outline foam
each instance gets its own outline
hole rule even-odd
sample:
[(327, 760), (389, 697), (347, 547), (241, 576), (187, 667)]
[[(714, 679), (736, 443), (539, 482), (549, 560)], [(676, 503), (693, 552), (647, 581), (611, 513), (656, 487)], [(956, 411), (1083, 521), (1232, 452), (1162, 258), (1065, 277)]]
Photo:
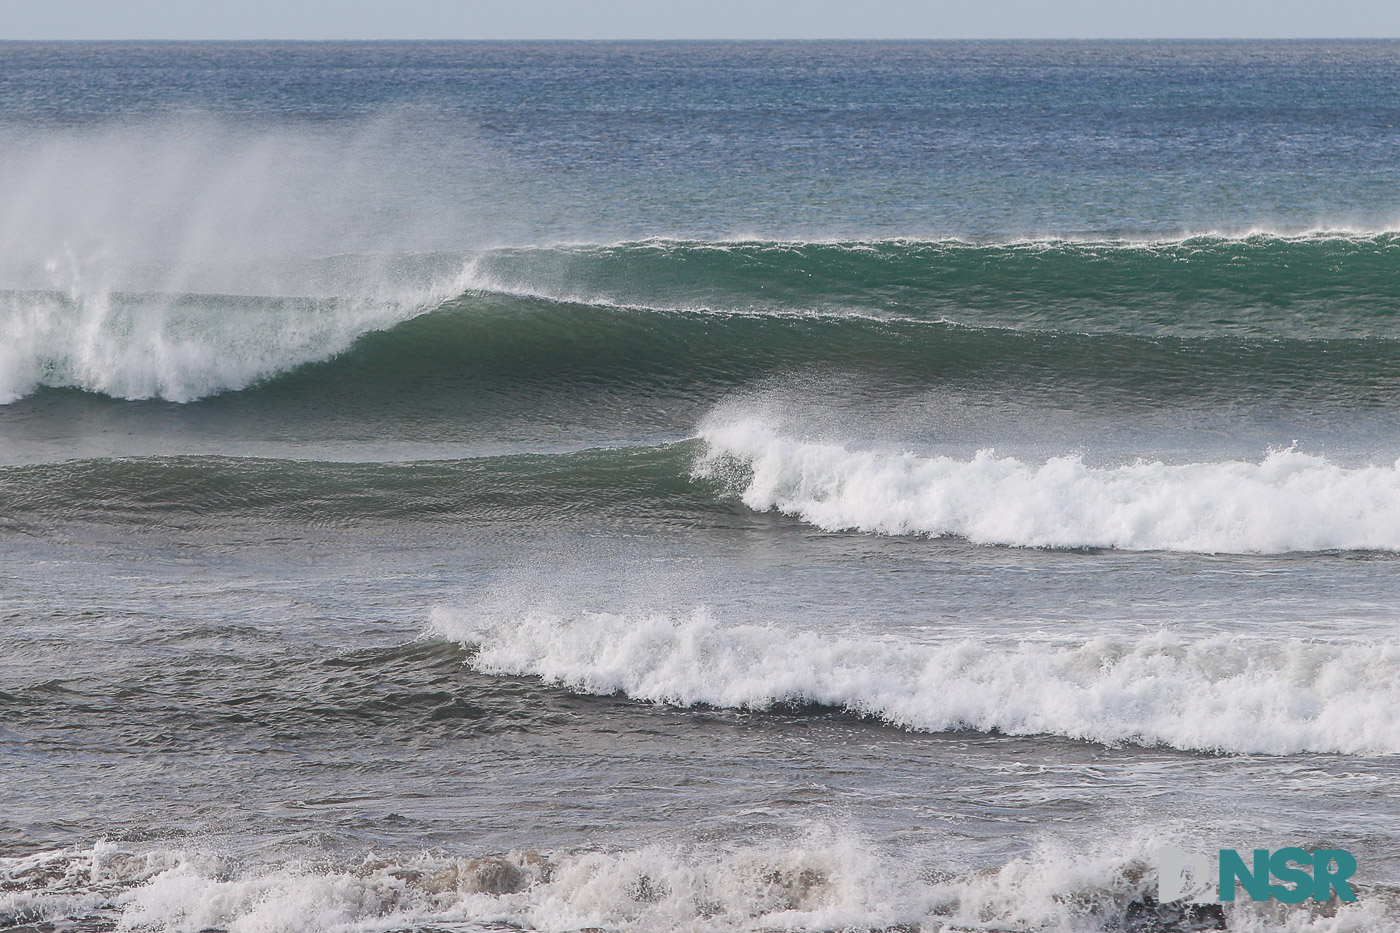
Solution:
[(890, 635), (855, 637), (752, 624), (724, 624), (701, 607), (688, 614), (621, 614), (529, 608), (512, 612), (436, 609), (431, 632), (476, 647), (471, 666), (488, 674), (534, 675), (575, 691), (675, 704), (763, 710), (779, 704), (816, 704), (843, 708), (920, 732), (969, 729), (1018, 735), (1049, 734), (1107, 743), (1127, 742), (1197, 750), (1283, 754), (1305, 752), (1400, 754), (1400, 722), (1392, 713), (1400, 702), (1400, 643), (1327, 643), (1301, 639), (1219, 635), (1192, 640), (1166, 631), (1135, 637), (1100, 637), (1079, 641), (1038, 639), (1015, 642), (963, 639), (915, 643)]
[(708, 447), (696, 467), (697, 476), (725, 478), (751, 509), (781, 511), (829, 531), (857, 531), (893, 535), (957, 536), (977, 544), (1061, 548), (1106, 548), (1216, 553), (1277, 553), (1334, 550), (1400, 550), (1400, 463), (1346, 469), (1319, 456), (1291, 449), (1273, 450), (1259, 462), (1229, 461), (1174, 464), (1143, 460), (1116, 467), (1093, 467), (1073, 453), (1035, 463), (982, 450), (970, 459), (860, 450), (785, 436), (768, 421), (758, 417), (712, 418), (699, 432)]
[(464, 290), (470, 272), (412, 287), (327, 300), (153, 294), (130, 295), (76, 285), (62, 291), (0, 293), (0, 404), (12, 403), (42, 386), (75, 388), (129, 400), (155, 398), (184, 403), (228, 390), (238, 390), (307, 363), (324, 361), (344, 351), (365, 333), (385, 329), (431, 310)]
[[(122, 931), (265, 933), (357, 933), (417, 929), (500, 929), (499, 924), (551, 933), (590, 929), (644, 933), (919, 928), (926, 933), (959, 930), (1118, 930), (1131, 909), (1156, 888), (1148, 854), (1155, 843), (1149, 834), (1087, 847), (1047, 843), (1000, 866), (980, 871), (925, 865), (881, 851), (849, 835), (818, 825), (796, 842), (755, 842), (740, 846), (653, 845), (613, 852), (587, 851), (548, 855), (522, 851), (472, 858), (427, 853), (338, 864), (284, 863), (240, 867), (207, 854), (176, 851), (125, 852), (105, 842), (92, 849), (44, 853), (27, 861), (58, 868), (49, 883), (18, 873), (25, 890), (0, 892), (0, 921), (51, 922), (98, 919)], [(1250, 931), (1375, 931), (1396, 929), (1397, 919), (1383, 900), (1364, 891), (1362, 901), (1336, 909), (1239, 903), (1225, 907), (1230, 929)], [(17, 859), (0, 859), (0, 880), (13, 881)], [(141, 868), (115, 878), (108, 866), (114, 859)]]

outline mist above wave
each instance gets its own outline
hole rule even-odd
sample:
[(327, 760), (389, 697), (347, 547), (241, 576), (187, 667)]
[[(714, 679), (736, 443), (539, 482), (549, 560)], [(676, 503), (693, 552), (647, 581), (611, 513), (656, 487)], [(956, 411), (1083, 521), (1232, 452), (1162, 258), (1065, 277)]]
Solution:
[[(0, 344), (0, 402), (14, 401), (40, 385), (72, 387), (119, 397), (187, 401), (250, 383), (341, 352), (361, 334), (393, 324), (461, 292), (462, 250), (481, 244), (487, 213), (468, 204), (481, 185), (504, 182), (501, 165), (464, 128), (433, 136), (430, 127), (388, 111), (350, 121), (283, 120), (190, 113), (131, 119), (106, 118), (62, 124), (0, 123), (6, 157), (0, 167)], [(445, 242), (458, 250), (456, 262), (403, 265), (401, 257), (433, 250)], [(432, 140), (444, 148), (420, 159), (408, 145)]]

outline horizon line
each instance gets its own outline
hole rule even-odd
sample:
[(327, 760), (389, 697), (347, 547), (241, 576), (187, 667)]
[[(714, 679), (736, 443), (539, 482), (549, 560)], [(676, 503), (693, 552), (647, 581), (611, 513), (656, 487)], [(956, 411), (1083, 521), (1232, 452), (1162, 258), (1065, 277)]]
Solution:
[(401, 37), (383, 38), (298, 38), (278, 37), (236, 38), (186, 37), (24, 38), (0, 38), (0, 45), (56, 43), (167, 43), (244, 44), (267, 43), (336, 44), (442, 43), (446, 44), (487, 43), (621, 44), (628, 43), (728, 44), (751, 43), (939, 43), (972, 42), (998, 43), (1014, 42), (1065, 43), (1104, 42), (1135, 43), (1223, 42), (1400, 42), (1398, 36), (1089, 36), (1067, 37), (1001, 36), (917, 37), (635, 37), (608, 38), (530, 37), (454, 38)]

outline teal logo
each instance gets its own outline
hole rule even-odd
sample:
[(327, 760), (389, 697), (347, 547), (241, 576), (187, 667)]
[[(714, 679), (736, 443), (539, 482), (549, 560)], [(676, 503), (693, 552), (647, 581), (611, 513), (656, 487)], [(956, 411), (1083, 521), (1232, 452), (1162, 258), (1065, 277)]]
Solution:
[(1246, 898), (1253, 901), (1275, 900), (1294, 905), (1309, 899), (1319, 902), (1330, 901), (1334, 895), (1342, 901), (1358, 900), (1349, 880), (1357, 868), (1357, 861), (1348, 851), (1340, 849), (1318, 849), (1310, 851), (1297, 847), (1286, 847), (1275, 850), (1255, 849), (1248, 858), (1235, 849), (1220, 849), (1214, 867), (1207, 855), (1174, 848), (1163, 849), (1158, 854), (1158, 902), (1163, 903), (1185, 900), (1193, 904), (1213, 904), (1236, 901), (1241, 888)]

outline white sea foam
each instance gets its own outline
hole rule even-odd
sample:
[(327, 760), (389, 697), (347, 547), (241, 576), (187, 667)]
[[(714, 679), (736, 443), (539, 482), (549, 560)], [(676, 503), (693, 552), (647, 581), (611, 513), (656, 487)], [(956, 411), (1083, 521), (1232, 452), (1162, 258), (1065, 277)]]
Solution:
[[(428, 854), (333, 865), (296, 862), (239, 868), (211, 856), (177, 851), (127, 852), (104, 842), (93, 849), (43, 853), (26, 859), (0, 859), (0, 923), (97, 919), (123, 931), (263, 933), (345, 933), (432, 928), (498, 929), (500, 924), (548, 933), (595, 929), (633, 933), (859, 930), (918, 927), (927, 933), (958, 930), (1115, 930), (1155, 889), (1149, 836), (1085, 848), (1048, 844), (991, 870), (954, 869), (897, 858), (828, 828), (816, 827), (800, 842), (723, 847), (650, 846), (615, 852), (590, 851), (547, 855), (523, 851), (473, 858)], [(1363, 890), (1363, 900), (1336, 910), (1241, 903), (1225, 907), (1230, 929), (1254, 931), (1394, 931), (1399, 921), (1382, 898)]]
[(227, 390), (244, 388), (261, 380), (341, 353), (367, 332), (386, 329), (429, 310), (463, 290), (461, 276), (397, 292), (334, 300), (315, 300), (157, 295), (132, 296), (75, 287), (63, 292), (13, 292), (0, 295), (0, 404), (10, 403), (43, 386), (77, 388), (125, 399), (159, 398), (182, 403)]
[(932, 642), (822, 634), (767, 625), (723, 624), (702, 608), (687, 615), (574, 612), (527, 608), (506, 613), (477, 609), (435, 611), (431, 632), (477, 647), (471, 665), (486, 673), (534, 675), (576, 691), (671, 703), (760, 710), (784, 703), (833, 705), (919, 731), (970, 729), (1022, 735), (1049, 734), (1108, 743), (1129, 742), (1180, 748), (1253, 753), (1338, 752), (1400, 755), (1400, 643), (1328, 643), (1299, 639), (1219, 635), (1193, 640), (1165, 631), (1137, 637), (1101, 637), (1080, 641), (1029, 640), (1007, 644), (967, 638)]
[(1175, 464), (1141, 461), (1114, 467), (1092, 467), (1077, 453), (1031, 462), (982, 450), (970, 459), (863, 450), (790, 437), (762, 417), (714, 418), (700, 430), (708, 449), (696, 467), (697, 475), (728, 478), (749, 508), (782, 511), (829, 531), (848, 530), (894, 535), (957, 536), (978, 544), (1072, 548), (1088, 547), (1216, 553), (1276, 553), (1330, 550), (1400, 550), (1400, 463), (1348, 468), (1294, 449), (1274, 450), (1258, 462), (1232, 461)]

